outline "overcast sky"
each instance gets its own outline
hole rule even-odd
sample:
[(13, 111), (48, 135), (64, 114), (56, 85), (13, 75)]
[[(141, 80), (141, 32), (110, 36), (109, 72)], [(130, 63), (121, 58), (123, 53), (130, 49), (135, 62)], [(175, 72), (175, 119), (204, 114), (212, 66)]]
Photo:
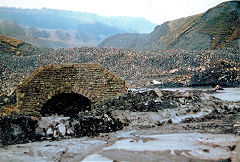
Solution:
[(200, 13), (204, 12), (208, 9), (215, 6), (227, 0), (0, 0), (0, 6), (16, 7), (21, 8), (36, 8), (40, 9), (45, 7), (48, 8), (61, 9), (77, 11), (88, 12), (94, 13), (105, 16), (124, 16), (139, 17), (143, 17), (153, 22), (158, 24), (162, 24), (163, 22)]

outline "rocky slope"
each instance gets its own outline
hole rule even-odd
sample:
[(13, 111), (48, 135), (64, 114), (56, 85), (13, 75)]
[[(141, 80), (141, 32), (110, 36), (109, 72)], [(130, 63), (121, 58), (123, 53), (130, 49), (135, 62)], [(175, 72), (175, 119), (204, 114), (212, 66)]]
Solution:
[(13, 38), (7, 37), (3, 35), (0, 35), (0, 54), (2, 55), (7, 54), (23, 56), (24, 55), (33, 55), (38, 53), (42, 53), (44, 51), (43, 47), (42, 49), (34, 47), (31, 45), (20, 40), (17, 40)]
[(110, 37), (103, 41), (98, 47), (111, 47), (133, 49), (190, 49), (195, 50), (216, 49), (226, 47), (240, 48), (240, 36), (239, 32), (240, 24), (240, 1), (229, 1), (220, 4), (217, 6), (208, 10), (205, 13), (188, 17), (182, 18), (177, 20), (166, 22), (163, 24), (156, 27), (153, 32), (147, 35), (135, 34), (121, 34)]

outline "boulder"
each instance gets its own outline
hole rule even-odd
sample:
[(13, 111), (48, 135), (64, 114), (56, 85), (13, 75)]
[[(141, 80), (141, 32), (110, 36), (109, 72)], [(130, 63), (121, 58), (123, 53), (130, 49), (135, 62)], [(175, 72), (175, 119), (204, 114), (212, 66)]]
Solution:
[(215, 92), (217, 90), (225, 90), (219, 85), (218, 84), (215, 88)]

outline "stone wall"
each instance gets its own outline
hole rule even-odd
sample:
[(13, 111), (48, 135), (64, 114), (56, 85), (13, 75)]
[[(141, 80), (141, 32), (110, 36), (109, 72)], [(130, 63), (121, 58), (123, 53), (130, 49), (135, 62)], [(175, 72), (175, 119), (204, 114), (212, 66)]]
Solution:
[(28, 114), (36, 115), (40, 115), (39, 111), (40, 111), (42, 106), (50, 99), (54, 96), (61, 93), (77, 93), (82, 95), (90, 99), (93, 104), (98, 104), (102, 102), (111, 97), (118, 96), (128, 91), (125, 85), (125, 81), (121, 79), (117, 76), (104, 69), (101, 65), (97, 64), (71, 64), (69, 65), (51, 65), (43, 66), (38, 69), (26, 80), (22, 84), (18, 85), (16, 93), (17, 99), (17, 107), (21, 113)]

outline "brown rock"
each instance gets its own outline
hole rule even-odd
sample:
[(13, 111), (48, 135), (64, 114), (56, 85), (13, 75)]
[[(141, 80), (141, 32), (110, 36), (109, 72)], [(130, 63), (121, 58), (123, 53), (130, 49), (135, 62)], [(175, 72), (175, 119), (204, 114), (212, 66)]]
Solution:
[(215, 90), (225, 90), (219, 85), (218, 84), (215, 88)]

